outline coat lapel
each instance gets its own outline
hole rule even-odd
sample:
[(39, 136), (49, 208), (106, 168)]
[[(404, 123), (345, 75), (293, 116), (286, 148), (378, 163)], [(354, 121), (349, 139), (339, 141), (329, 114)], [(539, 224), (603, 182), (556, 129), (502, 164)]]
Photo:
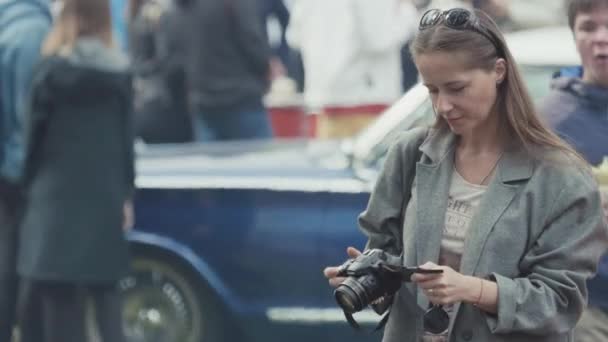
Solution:
[(416, 256), (419, 264), (429, 261), (437, 263), (439, 256), (439, 246), (441, 241), (445, 216), (440, 214), (446, 212), (451, 175), (449, 171), (453, 166), (452, 158), (446, 158), (446, 160), (438, 165), (431, 165), (417, 164), (416, 171), (417, 182), (416, 186), (417, 206)]
[(460, 273), (467, 275), (472, 275), (476, 268), (487, 237), (492, 230), (496, 222), (511, 202), (517, 192), (517, 186), (506, 185), (499, 182), (493, 182), (489, 187), (484, 196), (485, 197), (482, 201), (471, 221), (465, 242), (464, 250), (461, 261)]
[[(504, 155), (498, 166), (496, 175), (490, 184), (486, 192), (476, 213), (471, 220), (466, 239), (459, 272), (465, 275), (474, 275), (486, 241), (490, 233), (493, 229), (496, 223), (511, 203), (518, 192), (521, 185), (520, 181), (529, 179), (532, 175), (533, 171), (533, 162), (523, 151), (513, 150), (507, 150)], [(457, 316), (462, 303), (455, 303), (453, 311)], [(456, 319), (451, 319), (449, 331), (453, 331), (452, 327)]]
[[(445, 216), (437, 213), (445, 213), (447, 206), (448, 195), (453, 165), (453, 147), (454, 135), (439, 131), (434, 131), (420, 148), (428, 158), (416, 164), (416, 192), (417, 210), (416, 247), (416, 258), (419, 265), (429, 261), (437, 263), (439, 258), (439, 248), (441, 241)], [(418, 291), (417, 301), (422, 308), (428, 307), (428, 299), (422, 292)]]
[(499, 163), (496, 174), (489, 186), (476, 213), (471, 220), (468, 230), (461, 262), (460, 273), (467, 275), (472, 275), (474, 274), (486, 241), (490, 233), (501, 216), (510, 204), (517, 193), (521, 183), (517, 181), (530, 179), (533, 169), (532, 160), (522, 152), (517, 150), (507, 150)]
[(431, 133), (425, 142), (421, 145), (420, 150), (429, 158), (423, 158), (416, 166), (416, 195), (417, 205), (416, 252), (417, 262), (421, 264), (428, 261), (437, 262), (439, 257), (439, 247), (442, 236), (443, 226), (445, 218), (441, 213), (445, 213), (447, 206), (448, 195), (453, 166), (453, 157), (454, 135), (446, 132), (446, 128), (442, 130), (436, 130)]

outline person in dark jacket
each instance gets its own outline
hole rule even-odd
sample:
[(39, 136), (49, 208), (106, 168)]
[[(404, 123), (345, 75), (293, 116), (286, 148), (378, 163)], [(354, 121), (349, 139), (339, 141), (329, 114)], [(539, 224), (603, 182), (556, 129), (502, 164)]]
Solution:
[(255, 1), (247, 0), (201, 0), (187, 2), (180, 8), (179, 19), (186, 48), (184, 52), (189, 105), (194, 121), (196, 139), (200, 141), (244, 139), (259, 139), (273, 137), (269, 118), (262, 99), (269, 85), (270, 47), (261, 26)]
[(39, 58), (39, 49), (51, 23), (51, 13), (46, 0), (0, 0), (0, 341), (10, 341), (15, 319), (16, 307), (17, 276), (15, 263), (17, 243), (17, 214), (21, 202), (18, 185), (22, 174), (23, 146), (22, 141), (22, 120), (24, 113), (24, 104), (33, 69)]
[[(266, 37), (269, 41), (272, 51), (272, 55), (270, 63), (271, 67), (271, 78), (285, 75), (291, 62), (291, 52), (286, 39), (286, 30), (289, 23), (290, 14), (283, 0), (257, 0), (260, 22)], [(270, 19), (274, 19), (278, 23), (279, 33), (277, 41), (271, 40), (271, 36), (268, 27), (268, 23)]]
[(26, 202), (20, 234), (18, 271), (24, 282), (25, 293), (21, 309), (21, 342), (85, 342), (85, 303), (90, 297), (96, 305), (100, 333), (104, 342), (122, 342), (121, 308), (116, 284), (128, 271), (128, 246), (123, 232), (132, 216), (130, 202), (134, 186), (133, 141), (131, 110), (132, 93), (128, 59), (113, 47), (108, 0), (66, 0), (58, 21), (45, 42), (42, 61), (35, 72), (26, 119), (26, 156), (24, 179)]
[[(570, 0), (568, 11), (569, 22), (583, 66), (565, 69), (558, 73), (552, 83), (552, 91), (543, 101), (539, 109), (551, 126), (594, 166), (600, 164), (604, 156), (608, 156), (608, 33), (608, 0)], [(588, 282), (589, 296), (589, 305), (575, 331), (575, 342), (608, 341), (608, 253), (600, 261), (598, 274)], [(604, 193), (604, 201), (608, 200)]]
[(193, 139), (192, 122), (187, 110), (185, 76), (182, 56), (181, 33), (175, 32), (175, 15), (176, 5), (171, 1), (149, 0), (130, 0), (129, 51), (134, 73), (135, 95), (135, 123), (136, 135), (141, 138), (147, 143), (175, 143), (188, 142)]

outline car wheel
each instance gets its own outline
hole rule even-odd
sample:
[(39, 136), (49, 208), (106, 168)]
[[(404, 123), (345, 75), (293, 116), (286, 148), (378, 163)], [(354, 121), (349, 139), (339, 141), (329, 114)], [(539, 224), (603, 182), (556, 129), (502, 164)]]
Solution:
[(166, 261), (162, 261), (158, 258), (137, 257), (133, 260), (131, 274), (120, 282), (120, 288), (123, 298), (123, 327), (128, 342), (209, 342), (222, 340), (221, 335), (221, 315), (214, 300), (203, 288), (183, 267)]

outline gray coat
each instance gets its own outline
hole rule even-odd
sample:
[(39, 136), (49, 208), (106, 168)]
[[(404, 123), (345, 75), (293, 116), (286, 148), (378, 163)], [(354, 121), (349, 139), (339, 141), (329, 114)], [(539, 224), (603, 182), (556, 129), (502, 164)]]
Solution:
[[(495, 279), (498, 286), (498, 315), (487, 314), (469, 304), (457, 304), (449, 341), (549, 341), (553, 342), (572, 341), (572, 331), (585, 305), (587, 293), (584, 281), (595, 273), (600, 256), (608, 247), (608, 231), (602, 215), (598, 188), (590, 173), (578, 167), (561, 152), (545, 152), (542, 159), (533, 157), (519, 148), (511, 147), (505, 151), (476, 215), (471, 222), (462, 258), (460, 273)], [(429, 261), (437, 263), (453, 164), (455, 136), (447, 129), (431, 130), (425, 141), (426, 129), (415, 129), (405, 133), (392, 147), (366, 210), (359, 218), (360, 227), (369, 237), (368, 248), (381, 248), (394, 253), (404, 251), (404, 265), (419, 265)], [(417, 342), (422, 331), (421, 308), (429, 307), (429, 301), (420, 289), (407, 282), (394, 299), (392, 312), (384, 333), (384, 342)]]

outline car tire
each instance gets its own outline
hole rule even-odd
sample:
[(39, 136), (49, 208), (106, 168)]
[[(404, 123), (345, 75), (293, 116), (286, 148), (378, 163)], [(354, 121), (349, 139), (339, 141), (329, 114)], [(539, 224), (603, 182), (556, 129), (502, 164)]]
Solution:
[(223, 340), (223, 332), (224, 316), (216, 300), (199, 280), (192, 276), (193, 272), (171, 259), (151, 256), (136, 256), (132, 262), (132, 270), (130, 275), (122, 280), (120, 284), (120, 289), (123, 296), (123, 325), (127, 342), (211, 342)]

